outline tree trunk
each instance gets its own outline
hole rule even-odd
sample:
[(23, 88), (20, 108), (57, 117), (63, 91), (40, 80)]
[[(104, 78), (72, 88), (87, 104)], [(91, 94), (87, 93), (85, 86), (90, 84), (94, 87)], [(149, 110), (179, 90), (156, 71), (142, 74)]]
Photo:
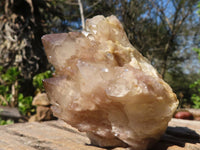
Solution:
[(161, 75), (163, 79), (165, 78), (165, 74), (167, 69), (167, 64), (168, 56), (169, 42), (168, 42), (165, 47), (164, 54), (163, 52), (164, 55), (163, 62), (162, 62)]

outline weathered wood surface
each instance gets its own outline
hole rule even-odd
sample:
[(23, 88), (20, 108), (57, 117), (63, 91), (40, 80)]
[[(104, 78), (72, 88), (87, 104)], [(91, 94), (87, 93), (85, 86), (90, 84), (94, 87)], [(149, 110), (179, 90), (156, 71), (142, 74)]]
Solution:
[(17, 108), (13, 108), (4, 106), (0, 106), (0, 117), (3, 118), (10, 118), (15, 120), (16, 118), (16, 120), (22, 118), (22, 117), (18, 109)]
[[(89, 140), (84, 133), (82, 133), (73, 128), (62, 121), (51, 121), (38, 123), (38, 122), (27, 123), (23, 123), (11, 125), (3, 126), (0, 127), (0, 150), (106, 150), (103, 148), (101, 148), (90, 145), (90, 141)], [(166, 132), (161, 139), (151, 150), (200, 150), (200, 121), (188, 121), (184, 120), (172, 119)], [(125, 150), (125, 148), (114, 148), (114, 150)]]

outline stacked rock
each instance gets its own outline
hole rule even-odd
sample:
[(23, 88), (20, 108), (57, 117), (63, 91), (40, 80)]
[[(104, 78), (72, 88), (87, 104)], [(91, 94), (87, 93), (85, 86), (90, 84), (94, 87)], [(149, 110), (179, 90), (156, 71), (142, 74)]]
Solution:
[(46, 121), (51, 120), (56, 118), (54, 117), (52, 112), (50, 108), (51, 105), (46, 93), (38, 93), (34, 98), (32, 104), (34, 106), (36, 106), (36, 114), (29, 119), (29, 122), (38, 121)]

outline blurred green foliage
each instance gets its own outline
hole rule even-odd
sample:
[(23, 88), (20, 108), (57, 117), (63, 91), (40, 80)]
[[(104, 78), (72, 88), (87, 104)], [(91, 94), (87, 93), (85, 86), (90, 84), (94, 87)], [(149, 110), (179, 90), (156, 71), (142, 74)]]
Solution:
[[(195, 83), (190, 84), (190, 89), (194, 90), (195, 92), (192, 94), (191, 99), (191, 100), (193, 103), (192, 107), (195, 108), (200, 108), (200, 79), (199, 79), (194, 82)], [(198, 54), (199, 62), (200, 60), (200, 49), (199, 48), (194, 48), (193, 50)]]
[(15, 121), (9, 120), (11, 119), (5, 120), (4, 120), (0, 118), (0, 125), (7, 125), (15, 123), (13, 122)]
[(26, 116), (30, 116), (31, 114), (35, 113), (35, 108), (32, 104), (33, 97), (31, 96), (24, 97), (24, 96), (21, 92), (18, 96), (18, 108), (21, 114)]
[[(192, 107), (195, 108), (200, 108), (200, 79), (199, 79), (194, 82), (195, 83), (190, 84), (190, 89), (194, 90), (195, 92), (194, 91), (191, 97), (191, 100), (193, 103)], [(200, 61), (200, 48), (194, 48), (193, 50), (197, 53), (199, 61)], [(199, 1), (198, 6), (199, 10), (198, 11), (199, 16), (200, 14), (200, 3)]]
[(193, 94), (192, 93), (191, 99), (193, 103), (193, 106), (192, 104), (193, 108), (200, 108), (200, 79), (196, 81), (190, 85), (191, 90), (192, 89), (196, 89), (197, 93)]
[[(21, 83), (25, 82), (23, 78), (20, 76), (20, 72), (18, 68), (16, 67), (11, 67), (6, 70), (1, 65), (0, 67), (0, 105), (2, 106), (6, 106), (17, 107), (19, 111), (23, 116), (27, 116), (28, 117), (35, 113), (36, 111), (35, 106), (32, 105), (33, 97), (32, 95), (25, 96), (20, 90), (24, 88), (20, 86), (23, 84)], [(34, 76), (33, 79), (32, 83), (34, 87), (36, 92), (44, 92), (44, 89), (42, 81), (47, 78), (51, 77), (52, 76), (52, 72), (49, 70), (46, 71), (41, 73), (40, 73)], [(0, 118), (0, 125), (5, 125), (15, 123), (11, 120), (4, 120)], [(12, 101), (14, 98), (14, 102)], [(15, 93), (15, 95), (12, 94)]]
[(38, 74), (33, 77), (33, 85), (36, 89), (36, 92), (44, 92), (43, 80), (47, 78), (53, 77), (52, 76), (52, 72), (49, 70), (46, 71)]
[(1, 96), (0, 99), (0, 105), (6, 106), (7, 105), (12, 106), (10, 105), (15, 105), (10, 103), (12, 103), (11, 100), (12, 99), (14, 95), (12, 95), (12, 86), (14, 89), (16, 93), (19, 90), (20, 86), (21, 85), (16, 84), (14, 84), (20, 80), (19, 78), (20, 72), (17, 67), (11, 67), (4, 71), (3, 67), (1, 65), (0, 67), (0, 96)]
[[(35, 107), (32, 105), (33, 97), (32, 95), (25, 96), (20, 90), (22, 88), (21, 85), (24, 81), (20, 75), (20, 72), (17, 67), (11, 67), (6, 70), (1, 66), (0, 67), (0, 82), (1, 80), (0, 89), (0, 105), (5, 106), (19, 107), (18, 108), (18, 109), (22, 115), (26, 116), (30, 116), (30, 115), (35, 113)], [(34, 76), (33, 79), (32, 83), (35, 88), (35, 91), (38, 92), (44, 92), (44, 89), (42, 81), (47, 78), (49, 78), (52, 76), (52, 72), (49, 70), (46, 71), (41, 73), (40, 73)], [(11, 122), (9, 120), (8, 122), (6, 121), (1, 119), (0, 122), (0, 124), (7, 124)], [(15, 103), (13, 103), (12, 99), (14, 99)], [(17, 93), (14, 96), (13, 93)]]
[[(198, 8), (200, 8), (200, 1), (198, 4)], [(196, 12), (198, 12), (199, 15), (200, 13), (200, 9)]]
[[(1, 75), (2, 80), (3, 80), (8, 83), (8, 84), (16, 81), (20, 73), (17, 67), (9, 67), (11, 68), (7, 69), (5, 73)], [(0, 70), (0, 72), (3, 71), (3, 67), (1, 65)]]
[[(22, 79), (20, 79), (20, 72), (17, 67), (11, 67), (4, 71), (3, 72), (3, 67), (0, 67), (0, 72), (1, 76), (0, 77), (1, 78), (0, 93), (1, 97), (0, 98), (0, 105), (7, 106), (11, 106), (13, 107), (18, 106), (20, 113), (23, 113), (21, 114), (26, 115), (30, 109), (31, 104), (30, 101), (30, 99), (32, 103), (32, 96), (31, 98), (27, 97), (24, 97), (22, 93), (19, 93), (19, 90), (21, 86), (17, 83), (21, 80), (22, 82)], [(13, 101), (11, 101), (12, 97), (14, 99), (15, 103), (15, 105)], [(12, 93), (12, 92), (16, 93), (15, 95), (13, 94)], [(28, 99), (29, 101), (26, 100)]]

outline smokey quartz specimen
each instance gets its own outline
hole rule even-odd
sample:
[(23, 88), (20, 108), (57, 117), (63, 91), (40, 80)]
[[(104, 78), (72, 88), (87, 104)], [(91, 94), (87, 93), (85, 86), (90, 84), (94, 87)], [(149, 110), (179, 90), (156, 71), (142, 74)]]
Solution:
[(168, 84), (163, 80), (155, 69), (151, 65), (130, 43), (125, 33), (121, 24), (115, 16), (111, 16), (106, 18), (102, 16), (97, 16), (86, 21), (86, 30), (81, 32), (75, 32), (45, 35), (41, 38), (49, 61), (55, 67), (56, 73), (55, 77), (45, 80), (44, 85), (51, 102), (54, 115), (81, 131), (86, 132), (92, 143), (96, 145), (105, 147), (110, 146), (129, 146), (136, 150), (144, 150), (156, 142), (165, 131), (168, 124), (178, 104), (176, 96), (172, 91)]

